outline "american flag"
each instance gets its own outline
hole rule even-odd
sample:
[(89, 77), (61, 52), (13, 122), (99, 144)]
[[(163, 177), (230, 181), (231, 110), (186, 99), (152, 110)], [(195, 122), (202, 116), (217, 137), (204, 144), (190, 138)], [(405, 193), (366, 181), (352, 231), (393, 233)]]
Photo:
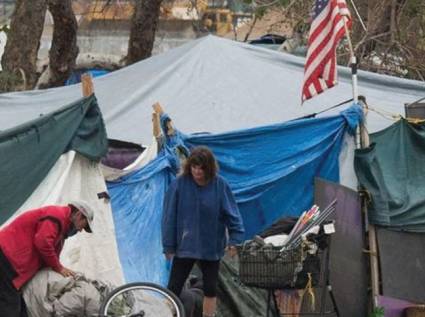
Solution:
[(306, 61), (302, 94), (302, 101), (309, 99), (336, 85), (337, 81), (336, 52), (336, 48), (338, 43), (345, 33), (344, 20), (346, 20), (348, 27), (351, 27), (351, 20), (349, 11), (347, 6), (345, 0), (316, 0), (313, 12), (313, 19), (310, 30), (308, 44), (308, 49)]

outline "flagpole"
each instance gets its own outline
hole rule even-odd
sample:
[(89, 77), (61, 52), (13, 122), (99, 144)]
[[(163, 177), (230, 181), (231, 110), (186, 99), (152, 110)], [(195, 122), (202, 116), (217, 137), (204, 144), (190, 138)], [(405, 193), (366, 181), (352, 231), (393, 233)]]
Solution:
[[(371, 276), (372, 300), (373, 306), (374, 308), (378, 307), (378, 297), (380, 293), (379, 276), (378, 253), (376, 231), (376, 227), (368, 222), (367, 197), (363, 195), (362, 202), (362, 209), (366, 219), (368, 235), (369, 249), (368, 253), (369, 253)], [(350, 54), (350, 63), (352, 78), (352, 83), (353, 99), (356, 104), (359, 100), (358, 92), (357, 71), (357, 66), (358, 66), (351, 39), (346, 17), (344, 17), (344, 27), (349, 46)], [(365, 106), (366, 100), (362, 100), (362, 106), (365, 120), (360, 125), (358, 132), (358, 148), (364, 148), (369, 147), (370, 143), (368, 133), (365, 127), (366, 125), (366, 111)]]
[(350, 63), (352, 78), (352, 88), (354, 104), (358, 102), (358, 95), (357, 74), (357, 60), (354, 51), (350, 35), (349, 29), (347, 25), (347, 17), (344, 17), (344, 25), (345, 31), (349, 46), (350, 54)]

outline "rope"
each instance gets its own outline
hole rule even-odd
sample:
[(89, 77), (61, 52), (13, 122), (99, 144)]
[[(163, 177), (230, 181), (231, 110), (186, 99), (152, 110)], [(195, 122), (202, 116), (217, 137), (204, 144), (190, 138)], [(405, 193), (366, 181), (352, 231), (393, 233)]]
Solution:
[(410, 117), (406, 118), (406, 120), (410, 123), (416, 124), (420, 124), (425, 122), (425, 119), (413, 118), (408, 118)]
[(311, 300), (311, 310), (314, 311), (315, 311), (315, 296), (312, 284), (312, 275), (311, 273), (307, 273), (308, 277), (308, 281), (306, 286), (304, 290), (304, 294), (303, 295), (307, 292), (310, 296)]
[[(311, 299), (312, 311), (316, 310), (315, 309), (315, 296), (312, 284), (312, 274), (309, 272), (307, 273), (308, 277), (308, 281), (303, 291), (302, 292), (302, 297), (304, 297), (305, 293), (308, 293), (309, 294)], [(305, 257), (304, 252), (304, 248), (308, 246), (304, 240), (301, 243), (301, 259), (302, 267), (304, 264)]]
[(348, 99), (338, 104), (323, 110), (319, 112), (315, 113), (315, 115), (320, 114), (333, 109), (341, 106), (348, 103), (353, 101), (355, 99), (351, 98), (349, 99)]
[(313, 118), (317, 116), (319, 114), (321, 114), (325, 112), (341, 106), (348, 103), (353, 101), (353, 97), (342, 102), (330, 107), (323, 110), (319, 112), (314, 113), (301, 117), (291, 120), (289, 121), (293, 121), (303, 119)]
[[(400, 114), (391, 113), (391, 112), (368, 105), (366, 109), (368, 111), (370, 110), (387, 119), (395, 122), (399, 120), (404, 117)], [(300, 117), (289, 121), (293, 121), (303, 119), (313, 118), (317, 116), (318, 115), (336, 108), (353, 101), (353, 98), (351, 98), (346, 100), (335, 105), (318, 112), (314, 113), (301, 117)], [(407, 117), (409, 118), (405, 118), (408, 122), (417, 124), (424, 123), (425, 123), (425, 119), (411, 118)], [(425, 97), (411, 103), (412, 104), (425, 100)]]
[(380, 115), (385, 118), (390, 120), (397, 121), (404, 117), (401, 116), (403, 115), (397, 114), (396, 114), (380, 109), (379, 109), (375, 107), (368, 106), (368, 110), (372, 111)]
[(366, 203), (368, 204), (372, 202), (372, 197), (371, 193), (368, 190), (364, 189), (360, 189), (362, 190), (358, 190), (358, 193), (366, 199)]

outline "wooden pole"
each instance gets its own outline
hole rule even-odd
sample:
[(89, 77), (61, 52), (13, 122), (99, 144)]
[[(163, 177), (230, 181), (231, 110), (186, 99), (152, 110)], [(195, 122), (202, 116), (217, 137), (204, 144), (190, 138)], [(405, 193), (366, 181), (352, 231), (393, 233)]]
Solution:
[[(367, 226), (369, 249), (370, 274), (371, 282), (372, 294), (372, 298), (373, 308), (378, 307), (378, 297), (380, 293), (380, 279), (378, 257), (378, 250), (377, 243), (376, 230), (375, 225), (368, 223), (367, 197), (363, 195), (362, 202), (362, 207), (368, 226)], [(367, 131), (365, 127), (366, 125), (366, 114), (365, 119), (360, 128), (360, 134), (361, 142), (360, 147), (365, 148), (370, 146), (370, 139)], [(364, 101), (363, 110), (365, 112), (367, 104), (365, 99)]]
[(86, 97), (91, 96), (93, 93), (94, 95), (94, 88), (91, 75), (89, 73), (85, 73), (81, 76), (82, 90), (83, 96)]
[(160, 117), (158, 113), (154, 112), (152, 113), (153, 131), (153, 136), (157, 139), (161, 136), (160, 121)]
[(154, 112), (160, 115), (164, 113), (163, 109), (159, 102), (156, 102), (156, 103), (152, 105)]
[[(159, 102), (157, 102), (152, 106), (154, 110), (154, 111), (158, 117), (159, 119), (160, 117), (160, 115), (164, 113), (163, 109)], [(170, 136), (174, 135), (175, 134), (175, 130), (172, 124), (172, 122), (170, 119), (167, 123), (167, 135)], [(155, 132), (154, 130), (154, 134), (155, 136)], [(158, 122), (159, 124), (159, 121)]]
[[(368, 234), (369, 250), (370, 270), (371, 280), (372, 296), (373, 308), (378, 307), (378, 297), (380, 293), (379, 273), (377, 241), (376, 236), (376, 229), (374, 225), (368, 223), (367, 197), (363, 196), (362, 199), (362, 207), (366, 221)], [(354, 104), (359, 102), (358, 94), (357, 69), (357, 61), (354, 52), (349, 30), (347, 24), (347, 18), (344, 17), (344, 27), (350, 50), (350, 65), (352, 72), (352, 87)], [(362, 105), (365, 120), (360, 126), (360, 131), (358, 131), (358, 137), (360, 140), (359, 148), (364, 148), (369, 147), (370, 143), (369, 136), (366, 129), (366, 100), (363, 100)]]
[[(164, 112), (160, 103), (159, 102), (155, 102), (152, 106), (152, 107), (154, 111), (154, 115), (156, 118), (154, 122), (154, 131), (154, 135), (156, 135), (155, 133), (157, 133), (157, 129), (161, 130), (160, 127), (160, 118), (161, 116)], [(177, 132), (174, 129), (173, 124), (171, 120), (170, 119), (167, 123), (167, 135), (170, 136)], [(158, 124), (158, 128), (156, 127), (155, 126), (157, 124)]]
[(160, 117), (161, 112), (162, 114), (162, 109), (159, 103), (156, 103), (152, 106), (154, 110), (152, 114), (153, 131), (153, 135), (156, 139), (158, 141), (161, 136)]

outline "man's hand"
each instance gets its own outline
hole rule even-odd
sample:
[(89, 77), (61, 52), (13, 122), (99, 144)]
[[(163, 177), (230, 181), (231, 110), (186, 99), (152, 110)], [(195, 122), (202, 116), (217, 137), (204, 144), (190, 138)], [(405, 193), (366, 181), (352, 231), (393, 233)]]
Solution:
[(236, 246), (232, 245), (231, 245), (227, 247), (226, 250), (227, 254), (231, 257), (233, 258), (236, 254), (237, 256), (237, 251)]
[(172, 260), (175, 254), (173, 253), (165, 253), (165, 256), (167, 260)]
[(73, 271), (67, 268), (63, 267), (59, 272), (62, 276), (67, 277), (75, 277), (76, 275), (77, 274)]

